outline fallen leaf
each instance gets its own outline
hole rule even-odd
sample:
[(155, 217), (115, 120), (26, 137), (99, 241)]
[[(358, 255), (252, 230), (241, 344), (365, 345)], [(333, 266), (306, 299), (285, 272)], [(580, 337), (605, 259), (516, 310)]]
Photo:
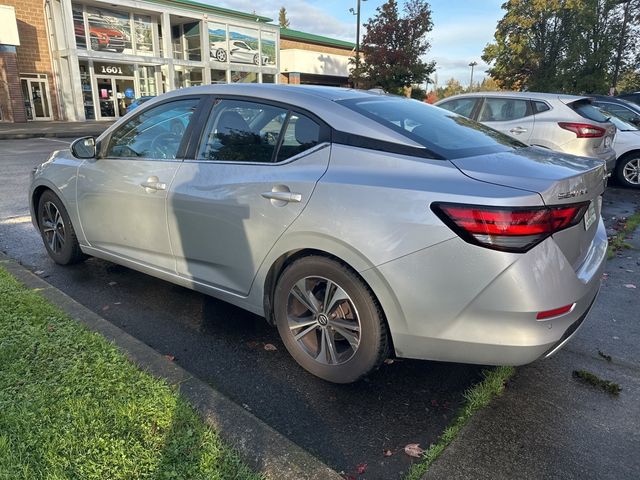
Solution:
[(438, 401), (436, 399), (432, 399), (431, 402), (431, 406), (436, 407), (440, 406), (439, 405)]
[(48, 332), (52, 332), (56, 329), (55, 328), (53, 325), (49, 324), (48, 324), (47, 328)]
[(384, 364), (389, 365), (393, 364), (396, 361), (393, 359), (388, 358), (384, 360)]
[(623, 286), (629, 289), (635, 289), (637, 288), (635, 284), (626, 284)]
[(277, 347), (275, 345), (268, 343), (264, 345), (264, 350), (269, 351), (276, 351), (277, 349)]
[(424, 452), (424, 450), (418, 445), (420, 444), (408, 444), (404, 447), (404, 451), (408, 456), (416, 458), (420, 458)]
[(110, 310), (108, 309), (110, 308), (109, 305), (105, 305), (102, 307), (102, 311)]
[(116, 283), (118, 282), (112, 281), (107, 284), (110, 286), (114, 286), (118, 284)]
[(250, 348), (256, 348), (258, 346), (258, 342), (256, 341), (249, 341), (245, 344)]
[(114, 302), (114, 305), (121, 305), (121, 302)]
[(38, 270), (34, 272), (37, 276), (38, 274), (39, 276), (44, 274), (45, 272), (42, 270)]
[(360, 476), (361, 475), (365, 473), (367, 468), (367, 464), (366, 463), (362, 463), (357, 466), (357, 472)]
[(169, 354), (165, 354), (167, 355), (164, 355), (166, 359), (172, 362), (175, 360), (175, 356)]
[(393, 455), (393, 452), (389, 449), (385, 449), (383, 452), (383, 456), (385, 457), (389, 457)]

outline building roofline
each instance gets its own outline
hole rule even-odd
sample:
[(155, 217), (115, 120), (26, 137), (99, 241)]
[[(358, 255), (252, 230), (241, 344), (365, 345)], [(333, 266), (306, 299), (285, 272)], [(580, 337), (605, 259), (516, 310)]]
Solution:
[(268, 23), (274, 21), (271, 18), (230, 9), (211, 5), (192, 0), (149, 0), (154, 3), (161, 4), (184, 7), (187, 7), (191, 9), (196, 9), (203, 12), (226, 16), (234, 17), (240, 19), (264, 23)]
[(321, 45), (353, 50), (357, 47), (354, 43), (323, 36), (286, 28), (280, 28), (280, 37), (286, 39), (298, 40)]

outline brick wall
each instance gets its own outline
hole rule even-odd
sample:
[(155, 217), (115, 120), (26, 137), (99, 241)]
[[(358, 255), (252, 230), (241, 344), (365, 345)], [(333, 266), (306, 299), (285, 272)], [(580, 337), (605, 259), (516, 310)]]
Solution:
[(17, 59), (15, 51), (0, 51), (0, 109), (1, 113), (0, 117), (2, 121), (15, 122), (27, 122), (25, 108), (21, 91), (21, 87), (18, 75)]
[(280, 38), (280, 50), (291, 49), (297, 49), (313, 51), (315, 52), (331, 54), (347, 56), (352, 56), (355, 54), (351, 49), (325, 46), (316, 44)]
[(15, 7), (19, 37), (21, 45), (17, 47), (17, 65), (19, 73), (34, 73), (47, 74), (48, 79), (52, 113), (56, 120), (60, 118), (58, 110), (57, 93), (54, 83), (45, 19), (44, 0), (2, 0), (3, 4)]

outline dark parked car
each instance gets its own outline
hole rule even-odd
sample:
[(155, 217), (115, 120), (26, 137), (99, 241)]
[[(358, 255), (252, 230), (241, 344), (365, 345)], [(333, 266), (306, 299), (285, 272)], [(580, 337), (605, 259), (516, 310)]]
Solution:
[(617, 98), (622, 99), (635, 104), (640, 105), (640, 90), (639, 92), (627, 93), (619, 95), (618, 96)]
[(592, 95), (593, 104), (605, 111), (615, 115), (632, 124), (640, 127), (640, 105), (633, 103), (622, 98), (602, 95)]

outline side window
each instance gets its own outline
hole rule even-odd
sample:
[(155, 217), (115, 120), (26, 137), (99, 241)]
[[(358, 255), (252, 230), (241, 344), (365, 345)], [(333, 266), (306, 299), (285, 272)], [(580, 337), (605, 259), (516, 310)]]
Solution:
[(106, 153), (106, 157), (119, 157), (149, 159), (175, 159), (193, 113), (197, 107), (200, 99), (184, 99), (170, 102), (148, 109), (127, 122), (115, 131), (112, 135)]
[(545, 102), (539, 101), (534, 101), (533, 103), (534, 113), (540, 113), (551, 110), (550, 109), (550, 108)]
[(522, 99), (498, 98), (486, 98), (479, 117), (479, 122), (506, 121), (514, 120), (531, 115), (529, 108), (529, 101)]
[(292, 112), (289, 118), (278, 154), (277, 161), (282, 161), (292, 157), (318, 144), (320, 140), (320, 128), (318, 124), (304, 115)]
[(471, 118), (472, 113), (478, 99), (474, 98), (460, 98), (458, 99), (454, 99), (444, 102), (438, 106), (454, 113), (462, 115), (466, 117)]
[(287, 115), (287, 109), (247, 101), (225, 100), (218, 100), (212, 110), (203, 134), (202, 140), (196, 158), (202, 160), (242, 162), (256, 162), (267, 163), (272, 162), (275, 150)]
[(612, 103), (606, 102), (593, 102), (593, 104), (601, 108), (607, 112), (611, 113), (620, 117), (625, 120), (635, 123), (640, 119), (640, 115), (625, 107), (621, 105), (617, 105)]

